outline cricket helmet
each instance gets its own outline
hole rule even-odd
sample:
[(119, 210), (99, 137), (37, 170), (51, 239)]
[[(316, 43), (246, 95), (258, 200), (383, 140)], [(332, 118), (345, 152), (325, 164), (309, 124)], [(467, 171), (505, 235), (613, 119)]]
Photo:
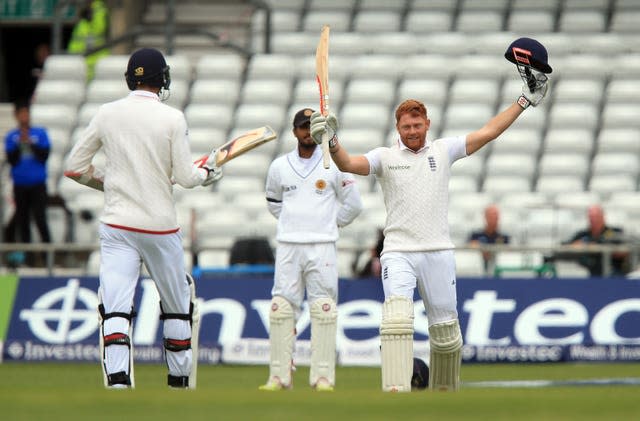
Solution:
[(429, 369), (426, 363), (422, 359), (413, 357), (413, 372), (411, 380), (411, 386), (412, 390), (422, 390), (427, 388), (429, 383)]
[(512, 42), (507, 49), (504, 56), (509, 61), (517, 65), (520, 64), (529, 65), (534, 69), (547, 74), (552, 72), (552, 68), (548, 63), (548, 56), (546, 48), (537, 40), (530, 38), (522, 37)]
[(135, 90), (138, 84), (144, 84), (158, 88), (169, 89), (171, 80), (168, 66), (162, 53), (156, 49), (150, 48), (142, 48), (133, 53), (129, 59), (125, 76), (129, 90)]

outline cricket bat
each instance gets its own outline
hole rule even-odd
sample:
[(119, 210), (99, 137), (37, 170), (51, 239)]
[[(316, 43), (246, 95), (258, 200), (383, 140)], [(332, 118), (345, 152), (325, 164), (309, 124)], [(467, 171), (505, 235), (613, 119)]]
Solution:
[[(220, 146), (217, 150), (216, 159), (216, 166), (221, 166), (241, 155), (255, 148), (277, 138), (277, 133), (269, 126), (263, 126), (244, 133)], [(199, 166), (205, 165), (209, 155), (205, 155), (194, 162)]]
[[(316, 78), (318, 83), (320, 98), (320, 112), (325, 116), (329, 113), (329, 96), (328, 73), (328, 58), (329, 36), (330, 28), (328, 25), (324, 25), (321, 31), (321, 35), (316, 50)], [(325, 169), (329, 169), (330, 164), (329, 140), (326, 131), (322, 139), (323, 165)]]

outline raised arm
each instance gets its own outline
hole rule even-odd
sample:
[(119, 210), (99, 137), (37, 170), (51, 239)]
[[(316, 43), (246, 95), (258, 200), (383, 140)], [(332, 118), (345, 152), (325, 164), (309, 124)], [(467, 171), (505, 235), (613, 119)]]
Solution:
[(357, 155), (351, 156), (339, 142), (337, 135), (338, 121), (336, 115), (329, 113), (326, 117), (317, 111), (312, 114), (310, 127), (311, 135), (315, 142), (320, 145), (322, 142), (322, 136), (326, 131), (329, 139), (329, 148), (332, 160), (341, 171), (365, 176), (370, 174), (370, 169), (369, 162), (364, 155)]
[(489, 120), (482, 128), (467, 135), (466, 144), (466, 149), (467, 155), (470, 155), (501, 135), (506, 129), (510, 127), (513, 123), (527, 107), (532, 106), (534, 107), (541, 103), (546, 94), (548, 87), (548, 79), (547, 79), (537, 88), (531, 93), (527, 84), (523, 85), (522, 93), (518, 99), (512, 105)]

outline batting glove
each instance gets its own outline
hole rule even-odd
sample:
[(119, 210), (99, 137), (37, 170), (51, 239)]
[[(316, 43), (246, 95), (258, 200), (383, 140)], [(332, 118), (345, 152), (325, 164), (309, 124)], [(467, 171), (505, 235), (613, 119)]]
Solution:
[(522, 92), (521, 96), (517, 99), (518, 104), (524, 109), (528, 108), (530, 105), (535, 107), (541, 103), (546, 94), (548, 89), (548, 85), (549, 81), (547, 76), (541, 72), (536, 75), (536, 87), (532, 93), (530, 90), (528, 84), (525, 83), (522, 88)]
[(201, 160), (199, 161), (200, 163), (199, 167), (204, 169), (207, 171), (207, 175), (205, 179), (202, 184), (202, 186), (208, 186), (221, 179), (223, 175), (222, 169), (216, 165), (217, 149), (214, 149), (209, 155), (206, 160), (207, 161)]
[(322, 144), (322, 138), (324, 133), (326, 132), (331, 146), (331, 142), (336, 140), (335, 139), (338, 127), (338, 118), (332, 113), (327, 114), (327, 116), (322, 115), (319, 111), (315, 111), (310, 118), (310, 133), (315, 143), (319, 145)]

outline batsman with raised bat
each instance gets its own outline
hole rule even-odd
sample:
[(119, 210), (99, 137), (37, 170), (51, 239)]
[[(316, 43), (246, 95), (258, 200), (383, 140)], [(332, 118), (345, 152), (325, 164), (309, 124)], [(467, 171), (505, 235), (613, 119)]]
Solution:
[(407, 392), (411, 390), (414, 324), (413, 296), (416, 285), (424, 303), (429, 323), (430, 358), (429, 389), (457, 391), (459, 383), (463, 339), (458, 321), (454, 246), (450, 238), (448, 222), (448, 186), (452, 164), (457, 160), (469, 156), (502, 134), (521, 114), (527, 107), (540, 105), (548, 89), (548, 79), (545, 74), (551, 72), (545, 48), (537, 41), (523, 37), (512, 43), (505, 55), (511, 62), (514, 54), (519, 54), (525, 60), (517, 60), (525, 80), (522, 93), (512, 105), (492, 118), (481, 128), (469, 134), (427, 141), (426, 136), (430, 126), (427, 110), (422, 102), (412, 99), (405, 100), (396, 108), (395, 117), (399, 138), (394, 146), (376, 148), (363, 155), (351, 156), (335, 136), (338, 125), (337, 118), (331, 114), (314, 113), (311, 120), (311, 135), (318, 144), (324, 135), (333, 140), (329, 145), (332, 158), (340, 170), (361, 175), (375, 174), (382, 188), (387, 214), (384, 245), (381, 257), (383, 287), (385, 296), (380, 329), (381, 349), (382, 387), (383, 391)]
[[(183, 113), (161, 102), (160, 97), (170, 86), (170, 72), (162, 53), (154, 49), (144, 48), (132, 53), (124, 76), (131, 93), (124, 98), (102, 105), (70, 152), (65, 165), (65, 175), (80, 183), (104, 192), (105, 201), (100, 227), (100, 338), (104, 383), (107, 388), (134, 388), (132, 325), (134, 316), (133, 297), (143, 261), (158, 289), (168, 375), (168, 386), (176, 388), (195, 388), (197, 364), (197, 345), (199, 317), (193, 279), (185, 272), (182, 239), (177, 220), (172, 190), (173, 181), (186, 188), (211, 184), (222, 177), (222, 170), (217, 167), (215, 150), (202, 162), (192, 163), (187, 124)], [(103, 171), (93, 168), (92, 159), (101, 148), (106, 156), (106, 166)]]
[(297, 112), (293, 121), (293, 133), (298, 142), (296, 148), (273, 161), (268, 172), (266, 184), (266, 198), (269, 212), (278, 219), (276, 239), (277, 243), (274, 282), (271, 305), (269, 334), (270, 346), (270, 368), (268, 381), (259, 390), (278, 391), (292, 388), (293, 353), (296, 335), (295, 325), (300, 316), (306, 291), (311, 319), (311, 349), (310, 386), (317, 391), (333, 391), (335, 384), (335, 369), (338, 278), (336, 241), (339, 235), (339, 228), (349, 224), (362, 212), (362, 203), (353, 175), (339, 171), (333, 164), (326, 170), (323, 165), (323, 154), (310, 135), (310, 120), (313, 110), (306, 108)]

